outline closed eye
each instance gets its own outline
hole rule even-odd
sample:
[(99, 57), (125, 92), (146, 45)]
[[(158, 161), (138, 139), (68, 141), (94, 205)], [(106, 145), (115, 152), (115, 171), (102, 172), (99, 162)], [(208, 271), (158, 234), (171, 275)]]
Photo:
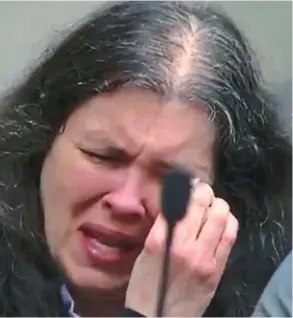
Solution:
[(105, 151), (104, 153), (91, 151), (86, 149), (80, 148), (81, 152), (93, 160), (103, 162), (113, 163), (118, 164), (125, 163), (126, 159), (120, 152), (116, 150), (112, 151)]

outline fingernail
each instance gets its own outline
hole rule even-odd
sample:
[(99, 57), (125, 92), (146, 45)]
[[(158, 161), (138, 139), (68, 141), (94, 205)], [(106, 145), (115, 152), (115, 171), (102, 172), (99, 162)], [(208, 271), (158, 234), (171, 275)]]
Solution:
[(194, 190), (196, 187), (201, 181), (201, 179), (196, 177), (197, 178), (193, 178), (191, 182), (192, 189)]

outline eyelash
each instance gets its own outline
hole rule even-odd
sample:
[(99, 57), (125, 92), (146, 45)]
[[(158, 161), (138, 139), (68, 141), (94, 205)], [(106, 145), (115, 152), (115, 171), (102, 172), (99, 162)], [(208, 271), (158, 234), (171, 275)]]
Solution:
[(88, 150), (80, 149), (84, 154), (91, 158), (96, 159), (100, 161), (110, 162), (113, 163), (118, 163), (122, 161), (118, 158), (114, 156), (108, 155), (99, 154), (95, 152), (89, 151)]

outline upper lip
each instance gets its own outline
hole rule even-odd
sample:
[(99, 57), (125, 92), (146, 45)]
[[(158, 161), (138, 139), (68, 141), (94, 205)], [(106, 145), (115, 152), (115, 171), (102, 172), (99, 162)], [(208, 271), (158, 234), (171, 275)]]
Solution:
[(80, 229), (83, 233), (100, 241), (100, 240), (112, 243), (113, 244), (122, 245), (128, 247), (134, 247), (132, 248), (138, 247), (143, 245), (143, 242), (140, 240), (135, 236), (125, 233), (121, 232), (117, 230), (108, 228), (98, 224), (90, 223), (84, 223), (80, 228)]

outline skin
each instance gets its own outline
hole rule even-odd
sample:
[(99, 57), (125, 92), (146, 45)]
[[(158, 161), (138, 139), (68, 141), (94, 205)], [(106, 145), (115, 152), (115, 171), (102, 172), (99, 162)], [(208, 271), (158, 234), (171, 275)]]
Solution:
[[(116, 92), (97, 96), (86, 102), (73, 112), (66, 122), (64, 129), (56, 138), (44, 162), (41, 177), (41, 195), (44, 213), (46, 238), (52, 255), (56, 258), (68, 278), (70, 292), (76, 302), (76, 311), (85, 316), (96, 315), (106, 316), (115, 315), (124, 304), (127, 286), (136, 260), (143, 250), (145, 241), (154, 242), (150, 233), (164, 233), (163, 228), (157, 225), (160, 214), (160, 193), (162, 176), (167, 167), (175, 163), (187, 168), (193, 175), (198, 177), (206, 184), (213, 184), (213, 161), (214, 127), (201, 105), (194, 107), (187, 107), (176, 100), (171, 100), (160, 97), (144, 89), (129, 87)], [(92, 266), (81, 243), (79, 227), (87, 221), (129, 234), (142, 243), (132, 257), (114, 267)], [(205, 186), (200, 199), (208, 195), (208, 205), (211, 205), (213, 196), (210, 186)], [(139, 286), (146, 276), (142, 277), (136, 274), (133, 286)], [(190, 225), (194, 237), (198, 231)], [(190, 214), (194, 215), (198, 214), (195, 207)], [(229, 210), (225, 207), (225, 221)], [(128, 292), (129, 298), (133, 298), (133, 292)], [(142, 305), (133, 302), (133, 307)], [(147, 273), (153, 277), (155, 273)]]
[[(178, 222), (175, 228), (173, 242), (171, 247), (168, 278), (169, 282), (165, 297), (163, 316), (174, 317), (201, 317), (210, 303), (216, 291), (222, 276), (232, 248), (236, 240), (238, 228), (238, 222), (231, 212), (229, 206), (223, 199), (215, 197), (211, 187), (205, 183), (200, 183), (194, 186), (185, 218)], [(157, 302), (159, 298), (161, 267), (166, 234), (166, 224), (164, 218), (159, 214), (146, 240), (144, 249), (137, 259), (133, 269), (126, 297), (126, 307), (134, 309), (147, 317), (157, 316)], [(149, 276), (153, 279), (144, 279)]]

